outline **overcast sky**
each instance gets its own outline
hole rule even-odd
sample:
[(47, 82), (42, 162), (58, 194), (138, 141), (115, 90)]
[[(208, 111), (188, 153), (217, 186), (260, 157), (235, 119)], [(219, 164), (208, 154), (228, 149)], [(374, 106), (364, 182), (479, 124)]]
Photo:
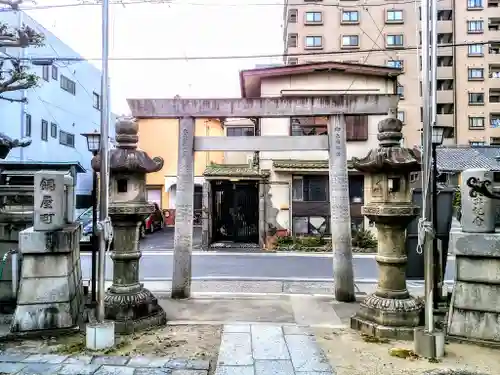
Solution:
[[(110, 6), (110, 57), (159, 57), (276, 54), (282, 53), (282, 22), (283, 8), (278, 4), (280, 0), (175, 0), (170, 4), (150, 4), (114, 5)], [(224, 97), (239, 96), (238, 70), (253, 67), (257, 64), (280, 62), (280, 59), (260, 59), (181, 61), (110, 61), (111, 111), (120, 114), (129, 112), (125, 101), (126, 97), (172, 97), (177, 94), (183, 97)], [(101, 7), (97, 5), (33, 10), (26, 12), (85, 58), (101, 58)], [(38, 0), (35, 6), (74, 4), (77, 0)], [(278, 5), (266, 6), (261, 3), (273, 3)], [(32, 6), (25, 0), (24, 7)], [(96, 60), (95, 65), (100, 66), (100, 62)]]

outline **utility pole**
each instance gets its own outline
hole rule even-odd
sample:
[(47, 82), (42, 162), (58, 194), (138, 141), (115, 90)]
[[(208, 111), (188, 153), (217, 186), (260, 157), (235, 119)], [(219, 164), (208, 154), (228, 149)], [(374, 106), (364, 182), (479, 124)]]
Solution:
[[(25, 138), (26, 134), (26, 110), (27, 106), (26, 99), (27, 89), (23, 88), (20, 92), (20, 135), (19, 139)], [(17, 11), (18, 21), (18, 29), (21, 29), (23, 25), (23, 14), (22, 10), (18, 9)], [(25, 58), (26, 52), (26, 48), (19, 48), (19, 62), (22, 64)], [(20, 162), (24, 161), (24, 148), (20, 146)]]
[(109, 240), (109, 225), (108, 214), (109, 192), (109, 93), (108, 78), (109, 48), (109, 0), (102, 0), (102, 66), (101, 89), (101, 95), (102, 105), (100, 117), (100, 131), (101, 137), (100, 148), (100, 189), (99, 193), (100, 197), (99, 214), (100, 225), (99, 242), (99, 262), (98, 295), (98, 303), (97, 318), (100, 323), (104, 322), (105, 316), (104, 296), (105, 292), (105, 265), (107, 248)]
[(422, 24), (422, 79), (423, 113), (422, 162), (422, 217), (419, 224), (419, 247), (424, 251), (425, 303), (425, 330), (415, 330), (415, 347), (417, 354), (429, 358), (441, 358), (444, 354), (444, 333), (435, 331), (434, 318), (434, 288), (435, 284), (434, 279), (435, 256), (433, 244), (432, 201), (431, 189), (433, 176), (432, 171), (432, 126), (436, 120), (436, 107), (437, 41), (437, 0), (422, 0), (421, 6)]

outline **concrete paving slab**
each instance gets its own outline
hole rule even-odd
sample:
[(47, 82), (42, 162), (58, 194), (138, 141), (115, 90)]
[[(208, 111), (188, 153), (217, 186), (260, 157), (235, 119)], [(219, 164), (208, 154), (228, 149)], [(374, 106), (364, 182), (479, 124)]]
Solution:
[(242, 366), (253, 365), (251, 341), (251, 335), (248, 333), (223, 333), (218, 358), (218, 365), (237, 366)]
[(295, 322), (300, 325), (338, 325), (343, 324), (332, 307), (332, 299), (328, 297), (300, 296), (293, 295), (290, 296), (292, 307), (294, 314)]
[(254, 372), (254, 367), (253, 365), (251, 366), (217, 366), (216, 370), (215, 375), (255, 375)]
[(214, 321), (232, 323), (240, 321), (243, 322), (265, 322), (294, 323), (294, 316), (290, 301), (288, 297), (283, 298), (263, 299), (254, 298), (254, 299), (243, 298), (239, 299), (218, 298), (175, 300), (159, 298), (159, 302), (165, 311), (169, 321)]
[(314, 337), (303, 335), (285, 335), (285, 339), (288, 347), (293, 365), (296, 371), (309, 372), (333, 372), (328, 362), (325, 355), (316, 343)]
[(253, 358), (256, 360), (289, 360), (290, 358), (285, 341), (282, 327), (274, 325), (252, 325), (251, 328), (252, 348)]
[(223, 329), (224, 332), (231, 333), (251, 333), (250, 326), (250, 324), (226, 324)]
[(255, 360), (255, 375), (267, 375), (271, 374), (276, 375), (295, 375), (294, 369), (291, 360)]

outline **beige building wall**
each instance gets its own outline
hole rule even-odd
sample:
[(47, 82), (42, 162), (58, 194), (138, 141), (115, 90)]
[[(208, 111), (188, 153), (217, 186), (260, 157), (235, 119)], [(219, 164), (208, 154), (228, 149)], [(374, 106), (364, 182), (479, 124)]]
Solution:
[[(291, 64), (325, 60), (384, 65), (402, 63), (403, 74), (398, 77), (402, 95), (399, 107), (399, 117), (405, 123), (404, 134), (404, 144), (409, 147), (420, 144), (421, 115), (420, 56), (420, 9), (410, 2), (398, 4), (389, 1), (386, 5), (378, 0), (354, 1), (340, 0), (337, 6), (323, 6), (323, 1), (290, 0), (286, 3), (284, 14), (284, 53), (325, 53), (321, 55), (290, 57), (284, 59), (286, 63)], [(496, 127), (495, 118), (500, 120), (500, 29), (500, 11), (497, 0), (457, 1), (443, 0), (438, 2), (438, 42), (441, 46), (438, 51), (438, 123), (454, 129), (453, 137), (445, 140), (445, 144), (468, 144), (472, 142), (483, 142), (487, 144), (500, 144), (500, 126)], [(469, 93), (484, 93), (484, 104), (469, 104)], [(453, 44), (478, 43), (476, 47)], [(482, 52), (471, 56), (470, 48)], [(361, 53), (357, 50), (383, 50)], [(468, 4), (476, 4), (475, 9), (468, 9)], [(482, 21), (482, 32), (478, 23), (467, 21)], [(495, 40), (499, 43), (484, 43)], [(499, 96), (494, 96), (498, 89)], [(472, 71), (468, 69), (483, 69)]]

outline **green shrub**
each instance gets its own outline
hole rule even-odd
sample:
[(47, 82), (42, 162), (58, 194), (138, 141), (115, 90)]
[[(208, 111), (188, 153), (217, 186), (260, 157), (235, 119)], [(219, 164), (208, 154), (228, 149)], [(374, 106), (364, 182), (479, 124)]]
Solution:
[(357, 230), (352, 233), (352, 245), (355, 247), (367, 249), (372, 249), (377, 248), (377, 241), (375, 237), (371, 231), (362, 229), (361, 230)]

